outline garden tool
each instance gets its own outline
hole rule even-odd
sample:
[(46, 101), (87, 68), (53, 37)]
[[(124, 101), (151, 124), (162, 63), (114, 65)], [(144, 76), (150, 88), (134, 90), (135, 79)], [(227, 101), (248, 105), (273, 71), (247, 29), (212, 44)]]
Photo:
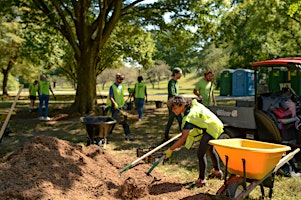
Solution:
[(8, 123), (11, 116), (16, 105), (17, 101), (18, 100), (22, 90), (24, 86), (23, 83), (21, 86), (20, 84), (19, 90), (10, 109), (8, 114), (7, 115), (3, 124), (1, 128), (0, 135), (0, 142), (1, 142), (6, 128), (7, 128)]
[(152, 166), (146, 173), (149, 177), (150, 174), (156, 166), (158, 166), (161, 162), (162, 164), (165, 158), (165, 155), (164, 155), (160, 157)]
[[(165, 146), (171, 142), (179, 138), (182, 134), (183, 133), (179, 133), (179, 134), (170, 139), (157, 147), (145, 154), (131, 163), (127, 165), (120, 171), (120, 175), (125, 171), (130, 168), (143, 159), (152, 154), (158, 150)], [(157, 166), (159, 164), (158, 162)]]

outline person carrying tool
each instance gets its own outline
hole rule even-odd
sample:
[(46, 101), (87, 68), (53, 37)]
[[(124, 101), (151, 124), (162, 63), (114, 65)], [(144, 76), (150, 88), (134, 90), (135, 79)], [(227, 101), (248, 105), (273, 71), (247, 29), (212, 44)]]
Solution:
[(206, 107), (200, 103), (198, 103), (196, 99), (192, 100), (185, 98), (181, 96), (176, 96), (171, 98), (168, 102), (168, 106), (172, 111), (175, 115), (179, 115), (183, 114), (182, 129), (182, 134), (180, 138), (168, 149), (164, 152), (166, 157), (166, 159), (171, 157), (173, 151), (182, 146), (185, 142), (185, 147), (189, 150), (195, 141), (200, 141), (197, 153), (199, 165), (199, 175), (198, 179), (195, 184), (196, 187), (202, 187), (206, 185), (205, 174), (207, 165), (206, 154), (208, 152), (212, 161), (213, 167), (212, 172), (208, 177), (216, 177), (221, 179), (223, 175), (222, 171), (220, 169), (218, 156), (213, 147), (213, 146), (208, 144), (209, 140), (217, 139), (223, 131), (223, 124), (217, 116), (213, 113)]
[[(179, 68), (174, 68), (172, 72), (172, 78), (169, 80), (168, 85), (168, 100), (173, 97), (179, 94), (179, 86), (177, 80), (179, 80), (181, 78), (182, 74), (182, 70)], [(163, 142), (165, 142), (169, 140), (169, 132), (175, 117), (177, 120), (181, 131), (182, 116), (180, 115), (176, 115), (172, 112), (170, 108), (168, 107), (169, 114), (168, 121), (168, 122), (165, 129), (164, 139)]]
[[(113, 85), (110, 86), (109, 93), (108, 97), (107, 102), (108, 111), (111, 112), (111, 115), (117, 122), (122, 124), (124, 130), (125, 136), (125, 140), (133, 140), (135, 139), (131, 136), (130, 131), (129, 125), (127, 124), (126, 119), (122, 121), (120, 119), (121, 110), (123, 109), (125, 103), (124, 100), (124, 91), (122, 83), (124, 79), (124, 75), (120, 74), (122, 73), (117, 73), (116, 76), (116, 80)], [(112, 132), (115, 126), (114, 124), (110, 131), (109, 136), (110, 137), (112, 136)]]
[(214, 76), (214, 73), (211, 71), (207, 71), (204, 73), (204, 77), (197, 83), (193, 92), (199, 99), (199, 102), (208, 107), (208, 106), (217, 105), (214, 93), (213, 91), (214, 91), (213, 81), (212, 80)]
[(133, 95), (135, 99), (135, 103), (138, 111), (138, 121), (140, 121), (142, 120), (142, 116), (143, 112), (144, 102), (147, 102), (147, 89), (146, 85), (143, 81), (143, 77), (142, 76), (138, 76), (137, 80), (138, 80), (137, 84), (136, 82), (134, 88)]

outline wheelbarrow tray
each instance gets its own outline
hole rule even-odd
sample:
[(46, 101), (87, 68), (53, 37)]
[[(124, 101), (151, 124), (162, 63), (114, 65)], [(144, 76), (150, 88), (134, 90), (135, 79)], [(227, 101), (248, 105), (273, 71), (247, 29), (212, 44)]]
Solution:
[(270, 172), (273, 170), (285, 152), (292, 149), (288, 146), (277, 144), (244, 139), (220, 139), (218, 140), (210, 140), (209, 144), (213, 145), (219, 155), (221, 159), (224, 164), (226, 163), (226, 157), (228, 157), (228, 169), (229, 173), (244, 176), (244, 168), (241, 160), (245, 160), (245, 166), (246, 178), (259, 180), (263, 178)]
[(116, 122), (113, 118), (105, 116), (87, 116), (85, 117), (81, 117), (80, 120), (82, 123), (86, 125), (86, 129), (88, 134), (88, 137), (91, 139), (98, 138), (106, 138), (111, 128)]

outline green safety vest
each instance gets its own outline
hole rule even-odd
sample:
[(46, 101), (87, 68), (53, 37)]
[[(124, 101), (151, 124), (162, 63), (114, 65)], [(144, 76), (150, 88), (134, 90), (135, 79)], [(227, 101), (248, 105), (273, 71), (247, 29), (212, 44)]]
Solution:
[(31, 84), (29, 88), (30, 92), (30, 96), (36, 96), (36, 94), (38, 90), (38, 84), (34, 85), (35, 84)]
[(145, 98), (145, 96), (146, 84), (142, 82), (138, 83), (136, 83), (135, 86), (135, 98)]
[(189, 133), (185, 143), (185, 148), (190, 149), (194, 142), (197, 141), (201, 140), (203, 133), (202, 129), (205, 129), (207, 133), (211, 135), (214, 139), (217, 139), (223, 131), (223, 124), (218, 117), (207, 108), (203, 105), (198, 103), (196, 99), (192, 100), (192, 105), (188, 114), (189, 115), (184, 116), (182, 122), (182, 129), (184, 128), (185, 122), (188, 122), (198, 127), (199, 128), (193, 128)]
[(40, 90), (40, 94), (49, 95), (49, 93), (50, 83), (48, 82), (43, 81), (39, 81)]
[[(120, 91), (117, 86), (114, 83), (112, 86), (114, 97), (115, 102), (118, 104), (118, 108), (122, 108), (120, 107), (124, 106), (124, 99), (123, 88), (121, 85), (122, 89)], [(107, 100), (107, 105), (108, 107), (112, 106), (112, 103), (110, 99), (110, 95), (109, 93)]]

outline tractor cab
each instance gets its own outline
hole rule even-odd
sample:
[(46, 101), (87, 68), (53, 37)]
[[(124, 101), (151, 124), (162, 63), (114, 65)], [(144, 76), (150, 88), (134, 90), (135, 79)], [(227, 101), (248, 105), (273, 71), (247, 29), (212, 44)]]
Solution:
[(251, 63), (253, 67), (256, 75), (254, 79), (255, 85), (255, 101), (254, 116), (257, 128), (256, 137), (258, 140), (278, 143), (299, 144), (301, 143), (301, 107), (300, 103), (301, 85), (301, 58), (278, 58), (280, 59), (269, 60)]

